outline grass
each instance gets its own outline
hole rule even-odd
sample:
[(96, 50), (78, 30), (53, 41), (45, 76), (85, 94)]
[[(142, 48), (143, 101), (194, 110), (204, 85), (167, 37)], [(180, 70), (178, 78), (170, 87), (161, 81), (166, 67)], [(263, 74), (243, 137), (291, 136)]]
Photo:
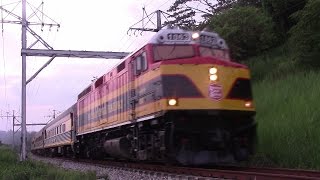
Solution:
[(13, 180), (40, 180), (44, 179), (53, 180), (76, 180), (80, 179), (85, 180), (97, 179), (93, 172), (89, 173), (82, 173), (63, 169), (54, 167), (43, 163), (30, 161), (23, 162), (19, 162), (16, 154), (6, 147), (0, 147), (0, 179)]
[(251, 160), (253, 165), (261, 166), (284, 167), (289, 168), (320, 169), (320, 156), (319, 152), (320, 148), (320, 113), (319, 109), (320, 105), (320, 71), (315, 71), (307, 70), (291, 59), (289, 55), (285, 53), (282, 47), (274, 50), (267, 54), (251, 59), (252, 60), (249, 64), (252, 70), (254, 95), (257, 111), (256, 119), (258, 123), (258, 142), (257, 155)]

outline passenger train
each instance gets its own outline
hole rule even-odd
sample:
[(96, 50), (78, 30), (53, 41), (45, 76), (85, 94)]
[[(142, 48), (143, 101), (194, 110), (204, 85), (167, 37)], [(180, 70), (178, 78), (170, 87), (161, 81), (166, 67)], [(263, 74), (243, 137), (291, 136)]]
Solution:
[(186, 165), (198, 165), (236, 163), (247, 160), (250, 155), (254, 153), (256, 138), (256, 123), (254, 119), (255, 111), (250, 82), (250, 73), (248, 67), (231, 60), (227, 44), (217, 33), (208, 31), (189, 31), (177, 28), (168, 28), (158, 31), (143, 47), (124, 58), (122, 62), (84, 89), (78, 96), (76, 103), (47, 125), (35, 135), (32, 141), (32, 152), (37, 154), (57, 156), (72, 156), (82, 158), (89, 158), (102, 159), (108, 157), (133, 161), (168, 162)]

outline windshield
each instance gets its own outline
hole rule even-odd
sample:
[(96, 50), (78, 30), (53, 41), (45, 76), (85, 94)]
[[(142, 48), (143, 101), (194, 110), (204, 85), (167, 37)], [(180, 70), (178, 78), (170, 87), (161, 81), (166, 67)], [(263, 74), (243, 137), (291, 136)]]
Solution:
[(229, 61), (230, 61), (229, 52), (227, 50), (221, 49), (216, 49), (208, 47), (200, 47), (199, 50), (200, 52), (200, 56), (205, 57), (213, 57), (224, 60)]
[(195, 54), (193, 47), (190, 45), (157, 45), (159, 46), (154, 46), (154, 60), (156, 61), (174, 59), (185, 58), (189, 58), (194, 56)]

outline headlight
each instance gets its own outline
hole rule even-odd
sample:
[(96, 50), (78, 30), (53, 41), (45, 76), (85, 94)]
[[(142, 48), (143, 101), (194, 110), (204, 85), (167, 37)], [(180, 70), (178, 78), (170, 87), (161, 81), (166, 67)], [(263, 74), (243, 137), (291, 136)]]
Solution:
[(216, 81), (218, 78), (219, 77), (215, 74), (211, 75), (210, 76), (210, 80), (212, 81)]
[(193, 39), (196, 39), (200, 36), (199, 33), (193, 33), (192, 36)]
[(168, 101), (168, 105), (173, 106), (177, 105), (177, 100), (175, 99), (169, 99)]
[(212, 74), (212, 75), (217, 73), (217, 68), (213, 67), (209, 69), (209, 73)]
[(245, 107), (249, 108), (252, 107), (252, 102), (251, 101), (247, 101), (246, 103), (245, 101)]

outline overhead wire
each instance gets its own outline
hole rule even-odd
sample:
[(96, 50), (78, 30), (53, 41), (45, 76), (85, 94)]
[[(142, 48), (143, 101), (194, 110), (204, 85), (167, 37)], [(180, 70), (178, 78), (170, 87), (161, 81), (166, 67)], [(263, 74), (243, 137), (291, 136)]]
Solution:
[[(18, 1), (17, 3), (16, 1), (16, 4), (10, 12), (11, 13), (7, 13), (7, 16), (3, 19), (6, 19), (18, 6), (21, 2), (22, 1)], [(14, 4), (13, 2), (12, 4)], [(8, 5), (8, 4), (7, 3), (7, 5)], [(3, 6), (2, 5), (2, 7), (3, 7)]]
[[(29, 89), (27, 96), (30, 104), (35, 104), (39, 98), (38, 97), (38, 92), (41, 85), (41, 75), (40, 77), (35, 79), (31, 84), (32, 84), (30, 88), (27, 88), (27, 90)], [(42, 1), (41, 5), (35, 10), (31, 4), (29, 4), (29, 6), (33, 11), (33, 15), (42, 23), (44, 23), (44, 18), (43, 20), (44, 15), (43, 10), (44, 2)], [(32, 72), (31, 70), (32, 74), (37, 66), (35, 65), (38, 64), (39, 64), (37, 59), (39, 58), (37, 57), (33, 57)], [(45, 36), (46, 36), (46, 39), (49, 39), (49, 35), (51, 30), (51, 28), (47, 31), (46, 35), (45, 34), (45, 33), (43, 30), (43, 26), (41, 26), (41, 36)], [(36, 49), (39, 49), (39, 46), (42, 44), (37, 43), (36, 45)], [(36, 14), (39, 13), (43, 16), (40, 17)], [(31, 118), (31, 123), (35, 123), (34, 122)], [(55, 35), (54, 40), (56, 39), (56, 36)], [(40, 11), (40, 6), (42, 6)], [(54, 34), (56, 35), (56, 33)]]
[[(8, 105), (7, 96), (7, 85), (6, 72), (6, 68), (5, 51), (5, 47), (4, 30), (4, 26), (3, 19), (4, 21), (3, 15), (3, 11), (1, 11), (1, 18), (2, 26), (1, 24), (2, 30), (1, 29), (2, 39), (2, 52), (3, 66), (3, 70), (4, 86), (5, 86), (4, 91), (5, 104), (6, 106)], [(3, 3), (2, 0), (1, 1), (1, 7)]]
[[(122, 47), (118, 50), (121, 51), (123, 51), (125, 48), (125, 51), (128, 51), (129, 47), (130, 49), (131, 47), (137, 40), (137, 39), (136, 37), (133, 41), (132, 40), (128, 46), (124, 46), (130, 41), (131, 37), (130, 35), (129, 39), (128, 37), (125, 43), (122, 43)], [(159, 6), (157, 6), (157, 8), (154, 7), (156, 6), (152, 6), (151, 9), (155, 10), (155, 9), (159, 9), (165, 5), (170, 1), (172, 0), (167, 0), (167, 1), (163, 3)], [(150, 5), (155, 1), (153, 0), (150, 1), (146, 4), (143, 6), (145, 7), (143, 11), (147, 11), (145, 9), (146, 7), (150, 7)], [(154, 24), (151, 20), (152, 17), (149, 17), (147, 14), (147, 18), (149, 18), (149, 21), (145, 24), (143, 25), (146, 26), (150, 21)], [(149, 40), (144, 40), (144, 42), (140, 44), (144, 44)], [(126, 33), (122, 38), (122, 39), (128, 35)], [(165, 17), (166, 19), (168, 18), (166, 17)]]

